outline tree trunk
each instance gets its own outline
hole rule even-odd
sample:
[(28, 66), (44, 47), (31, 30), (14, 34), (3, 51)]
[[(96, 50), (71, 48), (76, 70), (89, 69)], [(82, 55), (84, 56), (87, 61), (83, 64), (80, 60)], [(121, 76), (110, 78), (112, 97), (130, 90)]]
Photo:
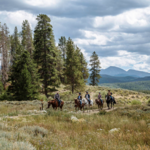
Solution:
[(74, 85), (72, 85), (72, 95), (74, 92)]

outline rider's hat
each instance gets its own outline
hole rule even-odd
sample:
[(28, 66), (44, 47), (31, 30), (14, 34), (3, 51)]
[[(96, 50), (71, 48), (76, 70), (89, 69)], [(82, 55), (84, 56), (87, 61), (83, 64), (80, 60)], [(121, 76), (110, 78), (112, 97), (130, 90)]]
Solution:
[(80, 92), (79, 94), (81, 94)]
[(85, 92), (88, 93), (88, 91)]

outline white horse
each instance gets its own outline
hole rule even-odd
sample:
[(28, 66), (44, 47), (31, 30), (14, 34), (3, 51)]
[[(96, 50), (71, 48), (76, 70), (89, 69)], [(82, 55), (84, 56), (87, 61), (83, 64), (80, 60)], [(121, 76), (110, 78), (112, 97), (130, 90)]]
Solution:
[[(83, 98), (82, 101), (82, 103), (85, 103), (85, 107), (88, 108), (93, 107), (94, 103), (94, 102), (91, 98), (90, 103), (90, 105), (87, 99), (85, 98)], [(87, 110), (88, 112), (88, 109)], [(90, 111), (90, 110), (89, 109), (89, 111)]]

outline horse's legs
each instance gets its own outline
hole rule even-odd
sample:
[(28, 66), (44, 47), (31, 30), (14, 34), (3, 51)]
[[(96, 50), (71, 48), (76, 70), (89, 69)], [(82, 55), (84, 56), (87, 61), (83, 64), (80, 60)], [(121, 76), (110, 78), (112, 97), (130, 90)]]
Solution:
[(107, 106), (109, 110), (109, 103), (107, 101)]

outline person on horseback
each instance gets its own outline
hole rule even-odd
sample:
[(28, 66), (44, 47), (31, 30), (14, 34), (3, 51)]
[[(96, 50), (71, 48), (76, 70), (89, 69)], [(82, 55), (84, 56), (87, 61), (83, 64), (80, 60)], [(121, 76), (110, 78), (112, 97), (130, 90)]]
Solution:
[(103, 100), (101, 98), (101, 93), (99, 92), (98, 98), (101, 102), (103, 105)]
[(80, 92), (79, 95), (77, 98), (80, 102), (80, 105), (82, 105), (82, 97)]
[(111, 96), (111, 93), (109, 89), (107, 95), (107, 96)]
[(60, 106), (61, 102), (59, 93), (57, 92), (54, 97), (54, 100), (55, 98), (58, 102), (58, 106)]
[(110, 98), (111, 96), (111, 98), (114, 103), (115, 105), (116, 103), (116, 102), (113, 96), (112, 97), (112, 92)]
[(91, 100), (90, 102), (90, 96), (87, 91), (85, 97), (88, 101), (90, 105)]

